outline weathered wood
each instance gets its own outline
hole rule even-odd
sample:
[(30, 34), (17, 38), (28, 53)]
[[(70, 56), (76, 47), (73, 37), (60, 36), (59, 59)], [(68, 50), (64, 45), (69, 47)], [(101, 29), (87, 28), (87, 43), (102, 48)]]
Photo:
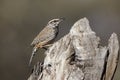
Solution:
[(89, 21), (85, 18), (78, 20), (72, 27), (69, 33), (62, 38), (56, 42), (50, 47), (48, 49), (45, 53), (46, 55), (43, 65), (37, 65), (37, 67), (36, 67), (31, 75), (28, 80), (111, 80), (114, 74), (117, 64), (116, 62), (118, 58), (119, 43), (118, 42), (117, 36), (114, 32), (112, 35), (110, 39), (109, 40), (109, 45), (104, 47), (100, 46), (99, 41), (100, 43), (100, 38), (96, 36), (95, 32), (92, 31), (89, 25)]
[(109, 41), (108, 47), (109, 51), (109, 54), (107, 62), (107, 66), (106, 73), (105, 80), (111, 80), (113, 77), (115, 70), (117, 66), (118, 60), (118, 55), (119, 57), (118, 53), (119, 49), (119, 44), (117, 36), (115, 33), (113, 33), (110, 38)]

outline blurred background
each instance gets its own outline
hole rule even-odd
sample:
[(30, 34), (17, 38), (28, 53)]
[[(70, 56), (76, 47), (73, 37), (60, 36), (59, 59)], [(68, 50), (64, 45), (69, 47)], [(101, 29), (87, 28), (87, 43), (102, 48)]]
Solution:
[[(61, 24), (60, 25), (60, 30), (57, 38), (56, 41), (68, 33), (71, 27), (74, 23), (76, 21), (81, 18), (86, 17), (89, 19), (91, 28), (97, 33), (97, 36), (100, 36), (102, 45), (107, 45), (108, 42), (107, 42), (110, 36), (113, 32), (117, 33), (120, 38), (119, 30), (120, 32), (120, 0), (0, 0), (0, 76), (1, 80), (26, 80), (29, 76), (32, 68), (34, 64), (38, 61), (42, 61), (42, 60), (44, 56), (44, 50), (40, 49), (38, 53), (33, 60), (33, 62), (31, 68), (28, 67), (29, 58), (30, 58), (32, 50), (32, 47), (30, 47), (30, 44), (34, 38), (43, 28), (47, 23), (50, 20), (54, 18), (64, 17), (67, 19)], [(120, 71), (120, 64), (117, 68), (117, 70), (115, 75), (114, 80), (120, 80), (120, 75), (119, 77)]]

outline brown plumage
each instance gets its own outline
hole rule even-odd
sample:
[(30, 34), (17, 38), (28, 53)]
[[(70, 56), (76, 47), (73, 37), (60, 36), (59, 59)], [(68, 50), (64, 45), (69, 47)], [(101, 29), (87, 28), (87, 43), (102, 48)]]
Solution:
[(59, 24), (63, 19), (64, 18), (60, 18), (58, 19), (53, 19), (49, 21), (47, 25), (37, 36), (36, 38), (35, 36), (35, 38), (31, 44), (34, 48), (33, 47), (33, 51), (30, 59), (29, 64), (30, 65), (32, 61), (32, 59), (34, 56), (36, 52), (39, 48), (42, 48), (49, 44), (51, 41), (55, 39), (58, 33), (58, 28)]

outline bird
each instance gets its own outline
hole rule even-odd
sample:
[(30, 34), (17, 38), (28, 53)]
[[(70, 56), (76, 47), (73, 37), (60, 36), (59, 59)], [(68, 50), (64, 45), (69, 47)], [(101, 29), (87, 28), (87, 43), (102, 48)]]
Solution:
[(32, 54), (30, 58), (29, 65), (30, 67), (33, 58), (35, 55), (38, 49), (43, 48), (47, 47), (45, 46), (50, 46), (50, 43), (52, 43), (56, 37), (58, 33), (59, 29), (58, 26), (59, 28), (59, 24), (66, 18), (58, 18), (50, 20), (40, 33), (34, 38), (31, 44), (31, 46), (33, 46)]

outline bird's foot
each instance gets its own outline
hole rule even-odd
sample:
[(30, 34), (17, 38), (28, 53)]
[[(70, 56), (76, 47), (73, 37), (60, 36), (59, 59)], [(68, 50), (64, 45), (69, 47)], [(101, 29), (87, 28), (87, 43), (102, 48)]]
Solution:
[(49, 47), (53, 45), (54, 44), (48, 44), (41, 47), (46, 50), (48, 49), (45, 47)]

